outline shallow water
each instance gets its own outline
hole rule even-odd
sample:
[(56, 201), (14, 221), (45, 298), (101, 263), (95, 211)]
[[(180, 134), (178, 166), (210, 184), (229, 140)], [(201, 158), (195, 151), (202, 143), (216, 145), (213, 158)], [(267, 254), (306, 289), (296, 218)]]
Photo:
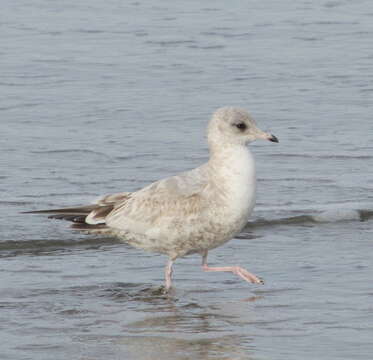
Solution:
[[(373, 60), (373, 7), (369, 1), (273, 1), (247, 4), (243, 2), (151, 2), (85, 1), (60, 3), (41, 1), (3, 1), (1, 63), (0, 146), (0, 194), (0, 330), (2, 359), (284, 359), (368, 359), (373, 352), (372, 227), (373, 134), (371, 130)], [(179, 259), (175, 267), (175, 292), (169, 296), (162, 295), (164, 257), (140, 252), (112, 239), (87, 237), (69, 231), (66, 223), (48, 220), (43, 216), (19, 215), (21, 211), (89, 202), (100, 194), (136, 189), (152, 181), (198, 165), (208, 158), (203, 132), (212, 110), (224, 105), (238, 105), (249, 109), (261, 127), (279, 137), (280, 145), (260, 142), (251, 145), (257, 159), (258, 201), (254, 214), (240, 237), (210, 253), (210, 264), (241, 264), (265, 279), (265, 286), (247, 284), (227, 273), (202, 273), (198, 256)]]

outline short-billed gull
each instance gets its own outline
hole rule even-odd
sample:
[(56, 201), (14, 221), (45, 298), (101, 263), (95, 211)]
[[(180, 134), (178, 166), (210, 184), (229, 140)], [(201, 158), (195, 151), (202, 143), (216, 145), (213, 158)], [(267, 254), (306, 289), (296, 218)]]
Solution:
[(104, 196), (91, 205), (71, 208), (35, 211), (31, 213), (50, 213), (52, 218), (64, 219), (74, 221), (73, 228), (92, 234), (104, 234), (118, 237), (125, 242), (137, 248), (167, 255), (169, 259), (165, 271), (165, 291), (169, 290), (171, 286), (172, 267), (175, 260), (186, 255), (197, 253), (202, 256), (202, 266), (204, 271), (222, 271), (231, 272), (252, 283), (264, 283), (261, 279), (240, 266), (212, 267), (207, 266), (207, 252), (225, 243), (241, 231), (253, 209), (255, 202), (256, 183), (254, 159), (246, 144), (258, 139), (264, 139), (274, 142), (278, 142), (276, 137), (259, 129), (247, 111), (232, 107), (225, 107), (217, 110), (213, 115), (208, 125), (207, 134), (210, 156), (208, 162), (194, 169), (153, 183), (135, 192), (126, 192)]

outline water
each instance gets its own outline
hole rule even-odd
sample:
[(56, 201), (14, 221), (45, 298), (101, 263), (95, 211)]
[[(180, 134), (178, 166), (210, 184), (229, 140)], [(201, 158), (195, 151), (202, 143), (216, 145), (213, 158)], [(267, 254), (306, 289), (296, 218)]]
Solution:
[[(1, 72), (0, 243), (1, 269), (0, 308), (1, 360), (46, 359), (270, 359), (368, 359), (373, 351), (372, 229), (373, 135), (371, 130), (373, 61), (373, 8), (370, 1), (293, 1), (242, 2), (102, 1), (56, 2), (38, 1), (2, 1)], [(197, 255), (178, 260), (175, 267), (175, 293), (169, 297), (160, 294), (165, 257), (140, 252), (107, 238), (89, 238), (69, 231), (66, 223), (48, 220), (41, 216), (19, 215), (21, 211), (89, 202), (100, 194), (136, 189), (152, 181), (198, 165), (207, 159), (203, 130), (212, 111), (223, 105), (238, 105), (249, 109), (263, 129), (272, 131), (280, 140), (280, 145), (261, 142), (252, 145), (258, 167), (258, 202), (254, 215), (240, 237), (210, 253), (210, 264), (241, 264), (265, 279), (265, 286), (250, 285), (226, 273), (202, 273)]]

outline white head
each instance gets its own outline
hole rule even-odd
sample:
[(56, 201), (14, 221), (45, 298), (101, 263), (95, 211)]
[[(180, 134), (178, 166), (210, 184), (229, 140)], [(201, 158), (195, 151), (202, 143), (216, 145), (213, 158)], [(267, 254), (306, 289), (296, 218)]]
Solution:
[(244, 146), (257, 139), (265, 139), (274, 142), (278, 142), (278, 139), (272, 134), (264, 132), (257, 127), (255, 122), (246, 110), (240, 108), (230, 107), (224, 107), (217, 110), (213, 115), (209, 123), (207, 131), (208, 142), (210, 148), (221, 147), (232, 145), (242, 145)]

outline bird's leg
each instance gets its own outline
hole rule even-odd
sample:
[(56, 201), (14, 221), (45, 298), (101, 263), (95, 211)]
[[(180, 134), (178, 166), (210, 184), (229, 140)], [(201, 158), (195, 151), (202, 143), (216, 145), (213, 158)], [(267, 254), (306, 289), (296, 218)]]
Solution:
[(204, 271), (218, 271), (231, 272), (237, 275), (248, 282), (260, 284), (264, 284), (264, 281), (255, 275), (249, 272), (245, 269), (241, 267), (237, 266), (219, 267), (209, 267), (207, 264), (207, 256), (208, 252), (207, 251), (203, 253), (202, 258), (202, 267)]
[(165, 290), (166, 294), (170, 289), (172, 284), (172, 276), (173, 268), (172, 270), (173, 260), (169, 259), (165, 268)]

